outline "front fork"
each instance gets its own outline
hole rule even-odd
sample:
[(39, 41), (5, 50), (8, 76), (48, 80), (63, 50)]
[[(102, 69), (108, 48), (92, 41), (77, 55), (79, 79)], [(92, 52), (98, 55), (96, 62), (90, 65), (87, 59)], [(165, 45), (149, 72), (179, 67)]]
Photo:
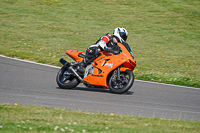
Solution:
[(119, 82), (120, 78), (120, 65), (117, 69), (117, 79)]

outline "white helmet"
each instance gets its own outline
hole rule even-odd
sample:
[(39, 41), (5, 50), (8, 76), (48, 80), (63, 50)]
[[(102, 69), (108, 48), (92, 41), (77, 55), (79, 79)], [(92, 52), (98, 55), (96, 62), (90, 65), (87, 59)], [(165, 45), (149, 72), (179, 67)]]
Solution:
[(113, 36), (117, 37), (118, 41), (122, 42), (120, 43), (126, 42), (128, 35), (128, 33), (126, 29), (122, 27), (117, 27), (119, 28), (115, 28), (113, 32)]

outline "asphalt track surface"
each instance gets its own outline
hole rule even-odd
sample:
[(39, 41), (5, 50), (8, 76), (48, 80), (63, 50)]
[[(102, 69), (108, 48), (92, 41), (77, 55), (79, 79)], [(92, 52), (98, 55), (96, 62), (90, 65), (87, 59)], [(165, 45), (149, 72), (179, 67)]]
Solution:
[(71, 110), (78, 110), (90, 112), (97, 112), (119, 114), (125, 114), (138, 116), (151, 117), (155, 117), (175, 119), (179, 119), (196, 121), (200, 121), (200, 88), (185, 87), (181, 86), (154, 83), (150, 82), (140, 81), (136, 80), (134, 84), (130, 90), (125, 94), (112, 94), (109, 90), (105, 89), (100, 89), (88, 88), (81, 84), (73, 90), (61, 89), (58, 87), (55, 80), (59, 67), (51, 66), (30, 62), (26, 62), (2, 56), (0, 56), (0, 103), (8, 103), (13, 104), (17, 103), (19, 105), (38, 105), (42, 106), (49, 107), (63, 108)]

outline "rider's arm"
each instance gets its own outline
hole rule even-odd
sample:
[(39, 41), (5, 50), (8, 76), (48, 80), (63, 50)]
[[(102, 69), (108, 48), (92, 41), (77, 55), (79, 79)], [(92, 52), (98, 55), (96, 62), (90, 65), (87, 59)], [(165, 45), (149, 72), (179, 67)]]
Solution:
[[(112, 37), (108, 32), (107, 34), (102, 37), (101, 37), (100, 41), (98, 41), (97, 45), (101, 47), (102, 50), (109, 53), (118, 54), (120, 53), (119, 48), (115, 43), (113, 43)], [(113, 45), (110, 46), (106, 46), (110, 44), (111, 44)]]
[(107, 43), (112, 40), (111, 35), (109, 33), (107, 34), (102, 37), (101, 38), (99, 42), (97, 43), (101, 48), (101, 49), (105, 51), (105, 49), (109, 48), (107, 47)]

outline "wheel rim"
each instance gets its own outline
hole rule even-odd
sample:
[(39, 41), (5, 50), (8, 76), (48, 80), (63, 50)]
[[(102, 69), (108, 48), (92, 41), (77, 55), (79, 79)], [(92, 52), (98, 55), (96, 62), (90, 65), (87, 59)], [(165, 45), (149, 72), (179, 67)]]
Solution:
[(117, 78), (117, 74), (113, 75), (113, 77), (111, 77), (111, 85), (114, 90), (119, 90), (123, 88), (128, 84), (129, 80), (129, 75), (124, 73), (120, 73), (120, 77), (119, 81)]
[(60, 77), (60, 81), (63, 83), (70, 83), (68, 82), (72, 81), (73, 78), (72, 75), (71, 75), (69, 70), (65, 70), (67, 71), (63, 71), (63, 73), (61, 73)]

